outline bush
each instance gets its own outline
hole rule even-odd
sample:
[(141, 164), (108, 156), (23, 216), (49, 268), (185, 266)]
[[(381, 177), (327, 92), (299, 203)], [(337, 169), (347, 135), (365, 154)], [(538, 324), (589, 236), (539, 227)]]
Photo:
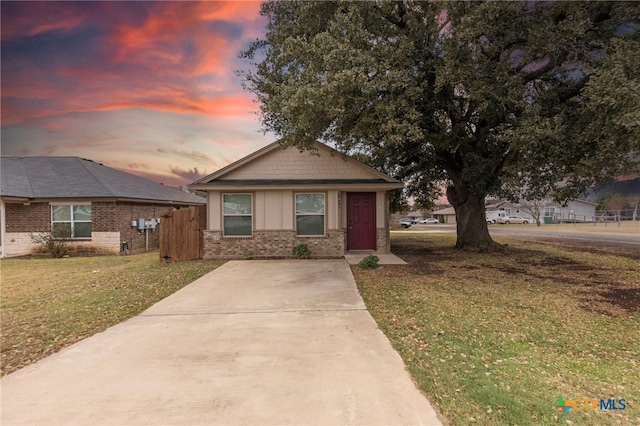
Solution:
[(358, 267), (362, 269), (375, 269), (379, 267), (379, 259), (377, 256), (373, 255), (367, 255), (363, 260), (358, 263)]
[(293, 248), (292, 253), (295, 259), (309, 259), (310, 257), (310, 251), (307, 245), (305, 244), (301, 244)]
[(56, 238), (52, 233), (42, 233), (44, 234), (33, 235), (32, 233), (31, 238), (32, 242), (39, 244), (54, 258), (62, 258), (67, 252), (66, 244), (65, 240)]

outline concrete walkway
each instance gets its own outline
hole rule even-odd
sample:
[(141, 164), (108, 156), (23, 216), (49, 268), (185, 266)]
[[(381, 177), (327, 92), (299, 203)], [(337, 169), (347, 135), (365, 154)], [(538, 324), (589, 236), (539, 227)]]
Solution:
[(2, 425), (188, 425), (272, 425), (276, 424), (317, 425), (359, 424), (374, 425), (436, 425), (440, 423), (428, 401), (416, 388), (399, 357), (364, 307), (347, 264), (344, 260), (311, 260), (307, 261), (231, 261), (155, 305), (140, 315), (80, 342), (54, 355), (1, 379)]

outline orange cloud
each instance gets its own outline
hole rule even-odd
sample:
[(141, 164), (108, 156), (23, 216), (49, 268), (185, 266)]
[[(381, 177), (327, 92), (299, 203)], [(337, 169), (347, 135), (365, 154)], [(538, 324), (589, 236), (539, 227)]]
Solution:
[[(42, 5), (19, 1), (21, 11), (2, 20), (2, 40), (59, 30), (70, 31), (82, 27), (84, 31), (59, 38), (64, 48), (52, 43), (55, 48), (45, 52), (47, 56), (29, 56), (22, 54), (6, 57), (3, 49), (2, 110), (1, 114), (3, 127), (49, 117), (38, 122), (53, 130), (59, 128), (52, 118), (71, 113), (105, 111), (138, 108), (173, 113), (254, 120), (258, 106), (244, 93), (232, 72), (238, 51), (251, 39), (248, 35), (259, 31), (264, 25), (258, 13), (260, 2), (205, 1), (201, 2), (86, 2), (82, 3), (46, 2)], [(45, 38), (48, 44), (59, 39), (47, 34)]]

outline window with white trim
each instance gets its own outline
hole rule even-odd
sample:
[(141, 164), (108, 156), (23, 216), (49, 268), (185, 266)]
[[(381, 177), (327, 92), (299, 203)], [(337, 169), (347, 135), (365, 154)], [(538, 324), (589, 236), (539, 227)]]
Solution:
[(320, 236), (325, 235), (325, 193), (301, 193), (296, 195), (296, 235), (301, 236)]
[(223, 194), (223, 232), (225, 236), (252, 236), (252, 194)]
[(54, 238), (77, 239), (82, 239), (91, 238), (91, 231), (92, 227), (91, 218), (91, 205), (51, 205), (52, 234)]
[(555, 213), (555, 208), (553, 207), (545, 207), (544, 210), (544, 217), (553, 217)]

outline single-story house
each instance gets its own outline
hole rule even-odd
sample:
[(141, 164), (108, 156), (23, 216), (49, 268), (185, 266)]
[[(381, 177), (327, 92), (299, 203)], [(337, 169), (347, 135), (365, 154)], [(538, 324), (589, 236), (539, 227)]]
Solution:
[[(596, 218), (596, 208), (597, 204), (586, 200), (577, 199), (567, 202), (566, 206), (554, 201), (549, 201), (540, 205), (541, 211), (540, 219), (541, 223), (575, 222), (593, 222)], [(528, 219), (532, 223), (536, 223), (529, 209), (518, 203), (513, 203), (506, 201), (502, 201), (497, 203), (486, 206), (486, 211), (504, 211), (509, 215), (516, 215)]]
[(171, 209), (205, 204), (204, 198), (99, 164), (95, 162), (77, 157), (8, 157), (1, 157), (0, 222), (0, 248), (2, 257), (26, 255), (43, 251), (41, 245), (33, 241), (32, 236), (48, 232), (65, 240), (69, 254), (117, 254), (121, 252), (132, 253), (158, 248), (158, 233), (155, 228), (161, 225), (159, 219), (162, 213)]
[(207, 228), (204, 232), (203, 258), (275, 257), (291, 257), (293, 248), (302, 244), (307, 244), (312, 257), (340, 257), (351, 251), (367, 251), (377, 253), (390, 253), (389, 222), (389, 190), (403, 188), (402, 183), (321, 143), (315, 143), (313, 150), (304, 151), (291, 147), (283, 149), (279, 143), (275, 142), (193, 183), (190, 187), (207, 193)]
[(432, 215), (442, 223), (451, 224), (456, 224), (456, 215), (455, 211), (453, 207), (445, 207), (447, 208), (440, 209), (433, 212)]
[[(588, 222), (594, 221), (596, 204), (585, 200), (574, 200), (568, 202), (565, 207), (559, 203), (551, 201), (541, 207), (542, 210), (540, 219), (542, 223), (556, 223), (565, 221)], [(508, 215), (519, 216), (526, 219), (531, 223), (535, 223), (535, 220), (529, 211), (520, 204), (506, 201), (501, 201), (486, 206), (486, 213), (489, 217), (489, 212), (504, 211)], [(433, 212), (433, 216), (446, 223), (451, 224), (456, 224), (456, 217), (454, 207), (448, 207)]]

